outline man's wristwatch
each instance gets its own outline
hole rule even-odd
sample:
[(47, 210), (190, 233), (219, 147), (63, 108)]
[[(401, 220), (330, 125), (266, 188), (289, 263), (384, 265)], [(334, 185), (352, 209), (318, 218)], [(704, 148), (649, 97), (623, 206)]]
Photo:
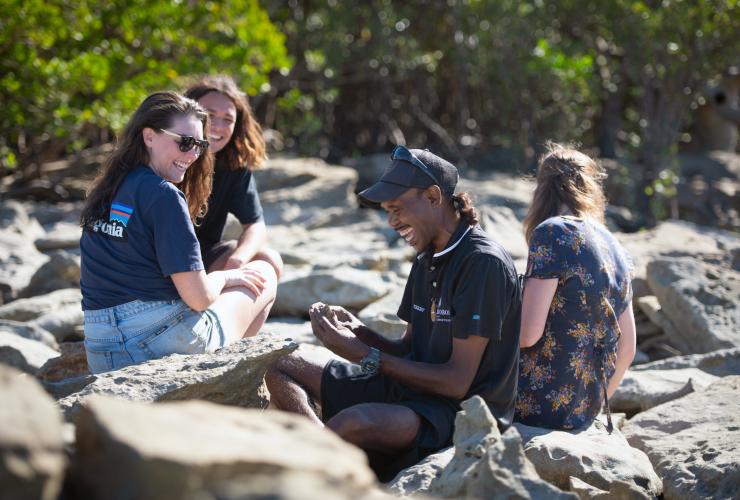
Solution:
[(360, 366), (363, 374), (368, 375), (374, 375), (379, 372), (380, 364), (380, 358), (381, 352), (376, 348), (371, 346), (369, 354), (363, 358), (360, 362)]

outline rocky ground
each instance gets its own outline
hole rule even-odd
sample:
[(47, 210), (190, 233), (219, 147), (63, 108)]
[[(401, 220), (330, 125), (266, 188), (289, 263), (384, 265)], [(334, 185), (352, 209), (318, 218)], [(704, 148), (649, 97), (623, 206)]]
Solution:
[[(733, 498), (740, 489), (740, 240), (736, 233), (680, 221), (668, 221), (650, 231), (618, 235), (635, 259), (635, 309), (638, 321), (638, 356), (611, 404), (619, 427), (610, 436), (601, 421), (579, 432), (550, 431), (518, 425), (501, 435), (485, 405), (477, 397), (466, 402), (457, 420), (453, 446), (400, 473), (389, 485), (378, 485), (361, 451), (293, 416), (265, 410), (270, 397), (261, 382), (267, 365), (290, 350), (315, 348), (307, 317), (308, 305), (319, 300), (347, 307), (372, 327), (392, 337), (405, 328), (395, 314), (414, 252), (386, 227), (382, 213), (358, 209), (354, 191), (360, 178), (372, 177), (367, 170), (333, 166), (312, 159), (274, 159), (257, 176), (272, 245), (281, 252), (287, 265), (272, 314), (262, 333), (212, 355), (174, 356), (94, 377), (87, 371), (82, 339), (79, 281), (79, 202), (17, 201), (6, 196), (0, 205), (0, 483), (3, 498), (180, 498), (205, 499), (278, 498), (377, 499), (398, 496), (493, 498)], [(511, 252), (522, 272), (527, 250), (520, 227), (533, 189), (531, 183), (506, 175), (473, 175), (460, 185), (477, 196), (483, 227)], [(84, 178), (33, 186), (20, 194), (39, 198), (44, 189), (53, 194), (84, 191)], [(235, 236), (240, 228), (233, 220), (226, 232)], [(623, 221), (616, 210), (612, 227)]]

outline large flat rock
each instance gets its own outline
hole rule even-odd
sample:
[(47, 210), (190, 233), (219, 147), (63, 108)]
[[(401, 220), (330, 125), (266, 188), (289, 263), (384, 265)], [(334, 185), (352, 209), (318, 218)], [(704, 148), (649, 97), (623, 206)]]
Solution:
[(622, 431), (631, 445), (645, 452), (663, 481), (664, 496), (667, 500), (676, 499), (735, 498), (740, 488), (740, 408), (740, 376), (729, 376), (716, 381), (707, 389), (655, 407), (637, 415), (626, 423)]
[(252, 338), (244, 339), (213, 354), (185, 355), (174, 355), (121, 369), (97, 375), (94, 381), (78, 392), (57, 401), (68, 419), (73, 419), (80, 410), (82, 404), (93, 395), (109, 395), (129, 400), (150, 402), (198, 399), (229, 405), (257, 408), (265, 408), (267, 400), (262, 388), (264, 374), (270, 364), (298, 347), (295, 343), (276, 336), (262, 334)]
[[(374, 488), (375, 478), (362, 451), (346, 443), (334, 433), (316, 426), (303, 417), (281, 412), (266, 412), (229, 407), (202, 401), (177, 402), (150, 404), (97, 396), (87, 401), (77, 424), (77, 467), (73, 482), (83, 498), (116, 499), (152, 499), (211, 498), (226, 483), (234, 481), (243, 498), (278, 498), (279, 484), (275, 484), (264, 496), (252, 496), (251, 478), (295, 472), (316, 476), (319, 483), (338, 484), (360, 496)], [(320, 491), (304, 491), (305, 495), (324, 498)]]
[(611, 410), (633, 414), (684, 396), (692, 392), (704, 390), (721, 377), (728, 375), (740, 375), (740, 347), (716, 351), (708, 354), (698, 354), (675, 357), (631, 367), (627, 372), (620, 385), (610, 401)]

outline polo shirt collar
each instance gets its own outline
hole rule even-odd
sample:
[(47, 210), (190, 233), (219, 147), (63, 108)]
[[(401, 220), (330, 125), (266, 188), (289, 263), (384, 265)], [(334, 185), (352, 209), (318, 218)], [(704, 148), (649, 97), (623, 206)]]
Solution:
[(467, 225), (463, 222), (461, 222), (452, 235), (445, 248), (439, 252), (430, 254), (432, 253), (431, 247), (418, 255), (416, 259), (428, 258), (431, 254), (431, 258), (433, 261), (439, 259), (449, 256), (458, 246), (466, 235), (473, 229), (474, 225)]

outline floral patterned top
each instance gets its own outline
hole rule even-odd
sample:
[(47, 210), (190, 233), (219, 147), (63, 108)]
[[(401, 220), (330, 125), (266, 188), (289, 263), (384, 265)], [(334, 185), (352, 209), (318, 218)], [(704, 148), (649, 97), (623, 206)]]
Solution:
[(526, 276), (543, 279), (558, 278), (558, 286), (549, 310), (543, 335), (534, 346), (522, 350), (520, 356), (519, 381), (515, 420), (527, 425), (561, 429), (573, 429), (590, 425), (600, 411), (603, 400), (604, 385), (614, 373), (619, 333), (618, 318), (628, 305), (632, 295), (631, 283), (632, 265), (630, 257), (612, 234), (599, 222), (568, 216), (557, 216), (545, 220), (535, 228), (531, 238)]

